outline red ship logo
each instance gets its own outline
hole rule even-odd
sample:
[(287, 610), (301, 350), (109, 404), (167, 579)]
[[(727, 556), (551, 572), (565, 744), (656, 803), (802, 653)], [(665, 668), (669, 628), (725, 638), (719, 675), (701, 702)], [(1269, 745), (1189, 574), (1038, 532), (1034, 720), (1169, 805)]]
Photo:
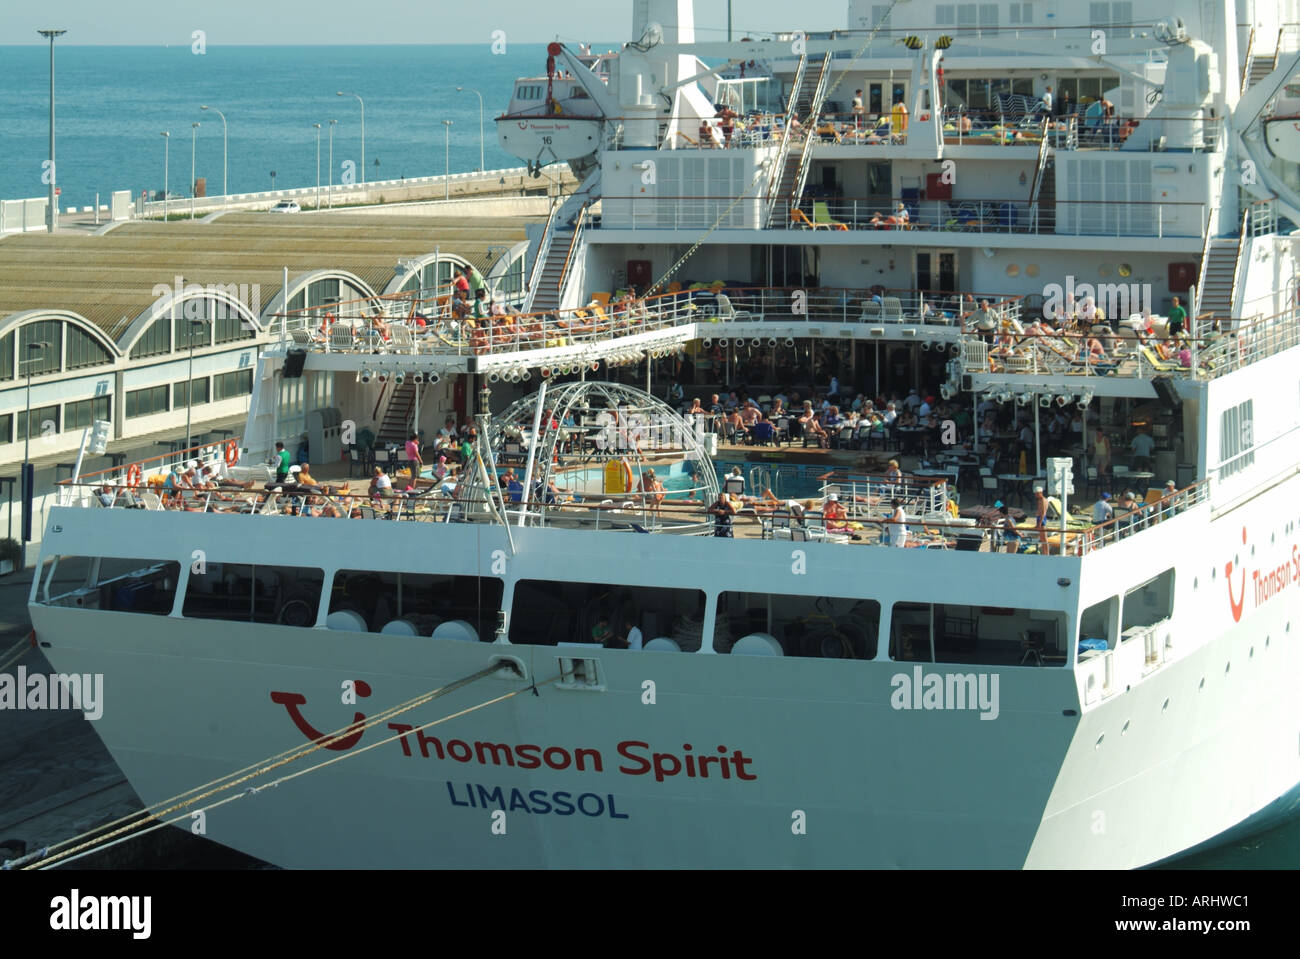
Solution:
[[(305, 719), (299, 709), (307, 700), (302, 694), (288, 692), (272, 691), (269, 696), (273, 702), (285, 707), (295, 725), (310, 741), (319, 742), (328, 738), (329, 734), (319, 731)], [(339, 736), (324, 744), (324, 748), (335, 751), (344, 751), (353, 747), (362, 737), (364, 730), (365, 715), (357, 711), (346, 735)], [(354, 686), (356, 696), (369, 697), (371, 693), (369, 685), (361, 680), (356, 680)]]
[[(1234, 597), (1231, 579), (1234, 567), (1233, 561), (1229, 560), (1225, 566), (1225, 576), (1227, 583), (1230, 607), (1234, 622), (1239, 622), (1243, 612), (1246, 595), (1246, 574), (1244, 566), (1241, 571), (1241, 584), (1240, 597)], [(1242, 544), (1245, 545), (1247, 540), (1247, 532), (1244, 526), (1242, 532)]]

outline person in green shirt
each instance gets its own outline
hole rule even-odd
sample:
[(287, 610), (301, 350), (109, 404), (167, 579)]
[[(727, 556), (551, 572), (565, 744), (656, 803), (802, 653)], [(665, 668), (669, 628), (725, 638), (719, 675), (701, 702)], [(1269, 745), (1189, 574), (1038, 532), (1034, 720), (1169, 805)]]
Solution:
[(290, 472), (290, 455), (283, 443), (277, 441), (275, 445), (276, 455), (276, 473), (275, 482), (280, 483), (285, 482)]
[(1187, 311), (1181, 306), (1179, 297), (1174, 297), (1168, 316), (1168, 332), (1171, 337), (1177, 337), (1183, 333), (1187, 325)]
[(469, 293), (471, 297), (477, 296), (480, 289), (486, 291), (486, 284), (482, 275), (471, 265), (462, 266), (462, 272), (468, 282), (469, 288)]

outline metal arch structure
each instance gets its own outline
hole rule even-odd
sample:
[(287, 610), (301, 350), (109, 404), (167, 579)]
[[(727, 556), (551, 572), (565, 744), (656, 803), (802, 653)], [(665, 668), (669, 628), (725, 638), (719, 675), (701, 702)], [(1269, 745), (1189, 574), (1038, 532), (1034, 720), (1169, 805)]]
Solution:
[[(719, 487), (716, 471), (704, 444), (702, 427), (647, 392), (624, 384), (599, 381), (579, 381), (556, 386), (521, 398), (491, 420), (486, 437), (498, 466), (507, 458), (523, 483), (530, 457), (532, 466), (531, 485), (535, 491), (545, 491), (553, 478), (558, 486), (597, 503), (612, 499), (619, 507), (630, 501), (647, 523), (658, 524), (662, 510), (655, 510), (655, 492), (643, 489), (643, 480), (650, 470), (660, 471), (657, 478), (661, 480), (668, 467), (680, 462), (694, 478), (688, 499), (707, 505), (717, 499)], [(623, 491), (607, 491), (603, 477), (609, 463), (622, 463)], [(464, 492), (470, 503), (484, 502), (481, 473), (475, 473)], [(583, 475), (565, 468), (581, 464), (600, 471), (599, 479), (587, 475), (580, 490), (569, 487), (573, 477)], [(538, 401), (557, 423), (571, 422), (577, 425), (559, 430), (546, 428), (546, 419), (539, 419)], [(546, 510), (545, 494), (530, 498), (530, 508)], [(536, 446), (528, 441), (536, 421), (543, 424)], [(699, 516), (692, 516), (684, 522), (698, 526)]]

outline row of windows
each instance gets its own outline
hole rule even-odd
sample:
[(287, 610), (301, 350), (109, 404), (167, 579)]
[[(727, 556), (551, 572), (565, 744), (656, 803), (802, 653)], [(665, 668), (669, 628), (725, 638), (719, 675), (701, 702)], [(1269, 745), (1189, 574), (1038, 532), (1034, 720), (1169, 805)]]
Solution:
[(92, 334), (76, 326), (57, 319), (30, 323), (0, 338), (0, 381), (24, 378), (28, 375), (40, 376), (58, 372), (62, 369), (75, 370), (113, 363), (113, 356)]
[(213, 344), (220, 345), (238, 340), (256, 338), (256, 331), (230, 307), (223, 303), (204, 300), (204, 319), (195, 319), (185, 315), (177, 315), (173, 330), (170, 316), (162, 316), (150, 325), (132, 348), (129, 355), (133, 360), (171, 353), (173, 341), (178, 352), (185, 352), (192, 348), (199, 349)]
[[(91, 427), (96, 420), (112, 420), (112, 396), (106, 395), (63, 404), (62, 411), (57, 404), (30, 410), (31, 437), (35, 438), (44, 435), (52, 435), (62, 431)], [(0, 415), (0, 445), (24, 441), (27, 435), (27, 410)]]
[(196, 378), (188, 383), (184, 381), (177, 382), (170, 387), (166, 384), (127, 392), (125, 416), (129, 418), (152, 415), (186, 407), (191, 384), (193, 391), (193, 406), (252, 394), (253, 371), (249, 369), (219, 374), (211, 378), (204, 377)]

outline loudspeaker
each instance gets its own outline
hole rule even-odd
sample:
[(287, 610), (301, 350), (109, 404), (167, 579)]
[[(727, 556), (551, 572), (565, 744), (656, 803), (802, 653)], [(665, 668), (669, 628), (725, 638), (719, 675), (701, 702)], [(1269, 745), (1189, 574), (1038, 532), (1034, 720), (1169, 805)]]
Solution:
[(1172, 410), (1177, 410), (1181, 408), (1181, 399), (1178, 395), (1171, 376), (1155, 376), (1152, 381), (1152, 385), (1160, 401)]
[(306, 350), (299, 348), (294, 348), (289, 350), (286, 358), (283, 375), (285, 379), (296, 378), (300, 378), (303, 373), (306, 357)]

